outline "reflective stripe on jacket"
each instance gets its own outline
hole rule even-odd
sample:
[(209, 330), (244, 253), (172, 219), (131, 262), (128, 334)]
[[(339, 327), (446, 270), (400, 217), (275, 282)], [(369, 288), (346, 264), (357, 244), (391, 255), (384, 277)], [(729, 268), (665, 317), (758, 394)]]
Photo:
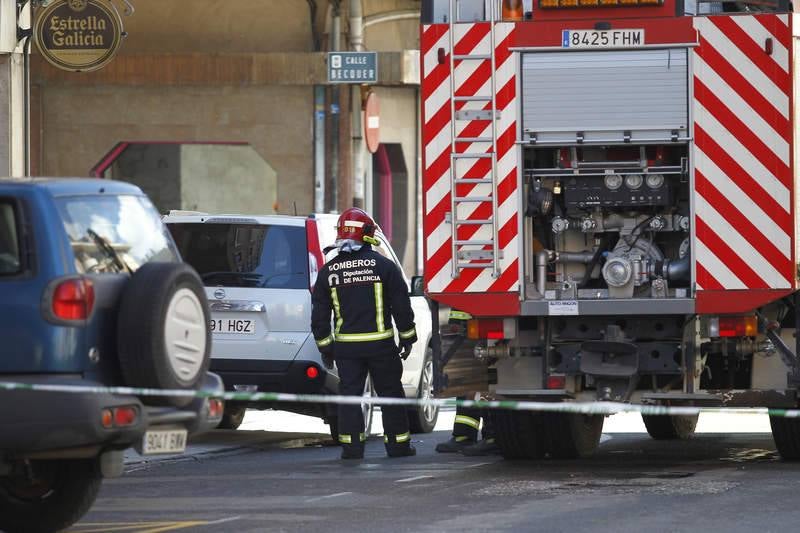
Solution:
[[(392, 319), (398, 328), (400, 339), (416, 341), (416, 334), (408, 287), (398, 267), (390, 260), (366, 245), (358, 251), (340, 254), (325, 265), (319, 272), (312, 296), (312, 331), (318, 346), (323, 347), (334, 342), (336, 357), (360, 357), (396, 349)], [(333, 315), (333, 330), (331, 326), (331, 315)]]

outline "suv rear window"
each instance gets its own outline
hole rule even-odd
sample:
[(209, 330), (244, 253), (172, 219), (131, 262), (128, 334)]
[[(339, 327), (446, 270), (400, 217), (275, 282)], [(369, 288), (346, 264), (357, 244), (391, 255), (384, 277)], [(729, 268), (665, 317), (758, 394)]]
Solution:
[(174, 244), (154, 207), (147, 198), (133, 195), (87, 195), (56, 198), (56, 204), (62, 219), (74, 253), (76, 269), (82, 273), (109, 273), (134, 271), (147, 262), (176, 262), (180, 259)]
[(222, 223), (173, 223), (168, 225), (183, 258), (198, 271), (206, 286), (252, 287), (265, 288), (309, 289), (309, 256), (307, 250), (305, 228), (292, 226)]
[(14, 275), (21, 273), (21, 262), (15, 212), (14, 206), (11, 203), (0, 200), (0, 276)]

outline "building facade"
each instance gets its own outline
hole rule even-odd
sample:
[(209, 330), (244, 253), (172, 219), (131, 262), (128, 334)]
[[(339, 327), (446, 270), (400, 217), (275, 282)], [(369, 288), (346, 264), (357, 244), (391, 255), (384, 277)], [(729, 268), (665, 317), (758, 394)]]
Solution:
[[(31, 171), (33, 175), (106, 177), (136, 182), (153, 198), (160, 210), (185, 209), (213, 212), (305, 214), (316, 211), (340, 211), (353, 203), (372, 210), (397, 249), (409, 273), (416, 272), (417, 252), (419, 158), (418, 137), (418, 0), (191, 0), (134, 0), (135, 13), (122, 17), (127, 35), (118, 54), (107, 66), (95, 72), (75, 73), (58, 70), (33, 52), (31, 67)], [(379, 83), (371, 87), (326, 84), (326, 51), (336, 49), (379, 51)], [(375, 154), (367, 153), (362, 136), (361, 98), (371, 91), (380, 98), (380, 146)]]

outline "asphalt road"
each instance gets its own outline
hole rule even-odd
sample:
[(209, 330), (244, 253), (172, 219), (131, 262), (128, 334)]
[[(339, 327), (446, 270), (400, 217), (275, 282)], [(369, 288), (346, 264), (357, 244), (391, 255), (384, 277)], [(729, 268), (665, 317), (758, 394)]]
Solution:
[[(254, 432), (241, 447), (150, 464), (130, 463), (126, 476), (106, 482), (92, 511), (72, 531), (77, 533), (191, 531), (249, 532), (428, 531), (567, 531), (660, 532), (689, 531), (762, 532), (794, 530), (800, 522), (800, 465), (780, 462), (769, 433), (703, 433), (686, 442), (655, 442), (643, 433), (606, 433), (596, 457), (574, 461), (510, 462), (497, 457), (470, 458), (437, 454), (433, 447), (448, 434), (442, 431), (415, 439), (418, 455), (412, 458), (385, 459), (381, 439), (374, 436), (368, 443), (366, 459), (354, 462), (340, 462), (338, 447), (313, 444), (315, 435), (291, 435), (276, 441), (273, 434)], [(215, 435), (214, 439), (245, 438), (240, 435)]]

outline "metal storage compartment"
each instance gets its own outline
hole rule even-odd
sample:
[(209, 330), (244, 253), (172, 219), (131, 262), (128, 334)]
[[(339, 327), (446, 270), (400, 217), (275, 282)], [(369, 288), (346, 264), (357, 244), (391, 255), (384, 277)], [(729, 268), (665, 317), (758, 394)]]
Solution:
[[(548, 144), (573, 144), (579, 142), (663, 142), (667, 140), (685, 140), (688, 129), (688, 113), (687, 50), (683, 48), (654, 49), (591, 51), (565, 51), (526, 53), (522, 56), (523, 127), (525, 138)], [(574, 130), (577, 123), (583, 128), (580, 132)]]

